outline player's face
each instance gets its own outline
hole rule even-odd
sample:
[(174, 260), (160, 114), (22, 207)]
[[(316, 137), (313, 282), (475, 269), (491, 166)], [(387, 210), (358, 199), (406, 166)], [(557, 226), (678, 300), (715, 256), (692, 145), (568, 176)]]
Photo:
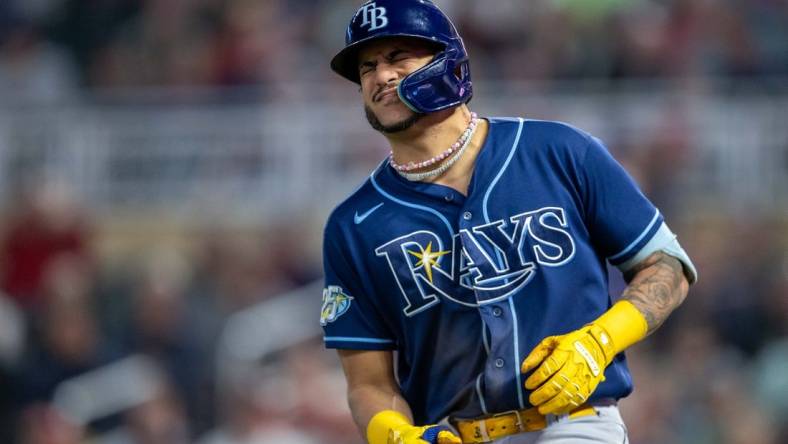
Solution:
[(400, 38), (393, 38), (372, 42), (359, 51), (359, 69), (361, 88), (367, 118), (375, 130), (387, 133), (402, 131), (413, 125), (422, 116), (410, 109), (400, 99), (397, 92), (397, 86), (404, 77), (429, 63), (433, 58), (435, 53), (433, 49), (414, 39)]

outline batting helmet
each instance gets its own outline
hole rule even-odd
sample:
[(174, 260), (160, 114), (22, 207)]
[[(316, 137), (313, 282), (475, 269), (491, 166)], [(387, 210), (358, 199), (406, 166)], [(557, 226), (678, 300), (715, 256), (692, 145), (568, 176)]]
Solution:
[(436, 44), (441, 48), (430, 63), (403, 78), (397, 87), (400, 100), (416, 112), (427, 113), (438, 111), (471, 101), (472, 85), (467, 52), (462, 41), (450, 19), (429, 0), (371, 0), (364, 3), (352, 18), (346, 32), (346, 46), (331, 60), (331, 68), (340, 75), (360, 85), (357, 55), (360, 47), (367, 42), (388, 37), (410, 37), (420, 39)]

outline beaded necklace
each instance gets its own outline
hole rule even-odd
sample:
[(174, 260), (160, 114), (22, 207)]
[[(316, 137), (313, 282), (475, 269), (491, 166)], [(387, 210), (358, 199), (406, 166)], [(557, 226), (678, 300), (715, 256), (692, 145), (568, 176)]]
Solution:
[[(476, 113), (472, 112), (469, 124), (455, 143), (445, 151), (429, 159), (419, 162), (410, 162), (406, 164), (397, 164), (394, 159), (392, 150), (389, 156), (389, 163), (401, 176), (410, 181), (418, 181), (433, 177), (439, 176), (457, 162), (469, 145), (478, 123), (478, 117)], [(450, 157), (450, 159), (433, 170), (417, 173), (412, 173), (411, 171), (428, 167), (444, 160)]]

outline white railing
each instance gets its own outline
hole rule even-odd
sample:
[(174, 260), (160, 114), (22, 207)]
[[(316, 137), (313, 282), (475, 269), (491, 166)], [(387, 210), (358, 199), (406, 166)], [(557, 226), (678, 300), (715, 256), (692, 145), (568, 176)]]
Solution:
[[(0, 200), (8, 201), (16, 183), (32, 178), (53, 178), (68, 181), (97, 212), (130, 209), (163, 210), (189, 218), (205, 213), (240, 218), (274, 218), (308, 210), (325, 212), (351, 191), (386, 154), (385, 140), (368, 128), (355, 95), (344, 101), (322, 99), (268, 101), (252, 105), (141, 106), (73, 105), (50, 107), (0, 106)], [(673, 143), (680, 138), (690, 152), (670, 174), (682, 191), (680, 205), (709, 205), (728, 210), (764, 210), (788, 207), (788, 118), (788, 95), (678, 93), (673, 90), (647, 87), (622, 91), (605, 87), (548, 93), (520, 85), (495, 86), (491, 84), (479, 85), (473, 107), (486, 115), (513, 115), (564, 120), (589, 131), (605, 140), (612, 149), (645, 150), (655, 143)]]

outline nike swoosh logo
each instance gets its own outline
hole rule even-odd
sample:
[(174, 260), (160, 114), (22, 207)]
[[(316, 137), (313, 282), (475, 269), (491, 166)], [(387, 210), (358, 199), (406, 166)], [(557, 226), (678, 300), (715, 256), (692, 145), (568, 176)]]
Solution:
[(354, 222), (355, 224), (359, 224), (363, 222), (366, 218), (383, 205), (383, 203), (381, 203), (373, 207), (364, 213), (360, 215), (359, 215), (357, 210), (354, 216)]

